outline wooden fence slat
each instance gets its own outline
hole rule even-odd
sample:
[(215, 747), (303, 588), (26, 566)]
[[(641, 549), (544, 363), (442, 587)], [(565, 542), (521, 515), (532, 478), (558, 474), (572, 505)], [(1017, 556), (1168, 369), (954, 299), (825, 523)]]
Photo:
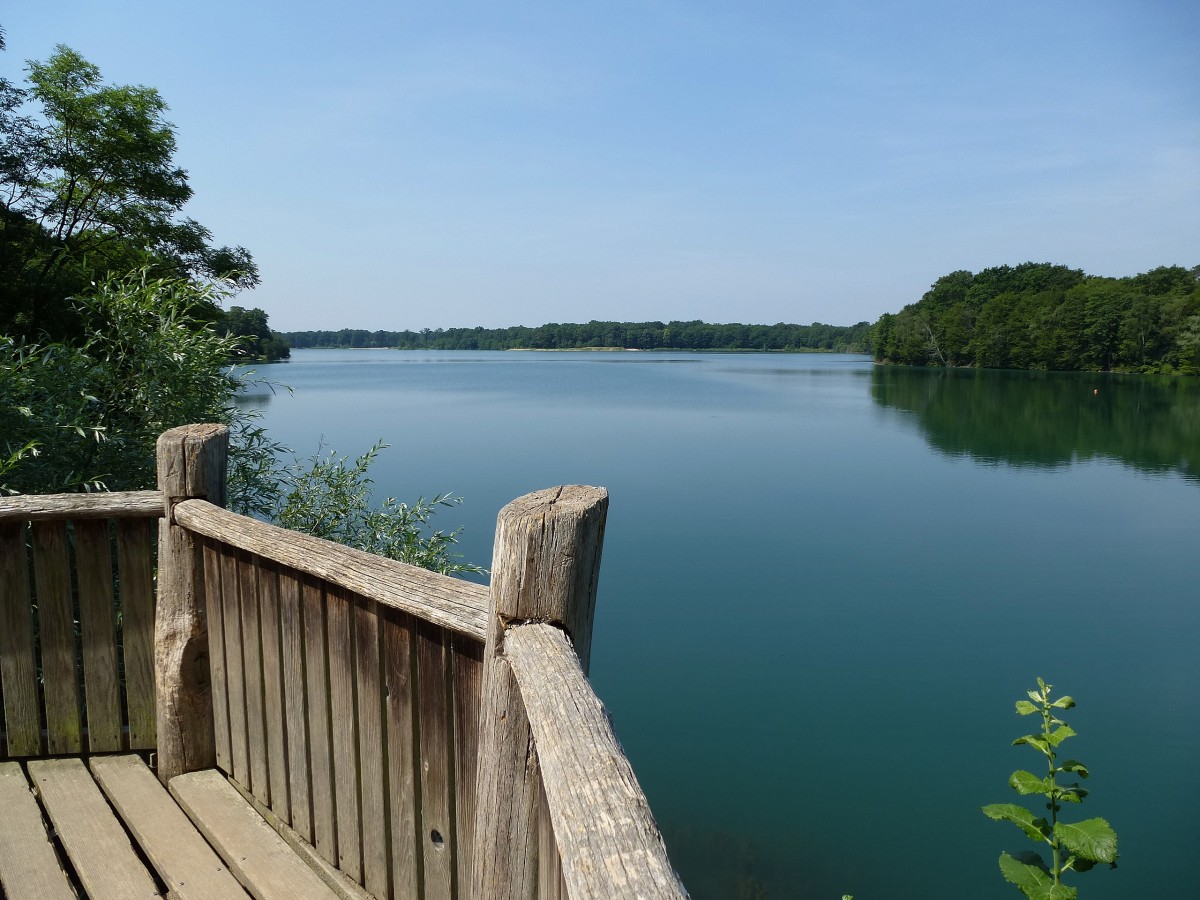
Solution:
[(229, 775), (233, 773), (232, 742), (230, 720), (228, 663), (226, 655), (225, 610), (222, 557), (218, 546), (209, 539), (202, 539), (202, 546), (210, 661), (212, 700), (214, 720), (214, 741), (217, 766)]
[(34, 564), (42, 656), (42, 665), (47, 727), (47, 747), (50, 754), (78, 753), (82, 750), (74, 620), (71, 598), (66, 526), (64, 522), (35, 522), (33, 526)]
[(323, 591), (319, 584), (306, 579), (302, 586), (306, 659), (309, 736), (313, 830), (316, 848), (325, 859), (336, 866), (338, 862), (336, 805), (334, 801), (332, 744), (329, 699), (328, 663), (325, 627), (325, 605)]
[(286, 726), (287, 730), (286, 740), (290, 819), (290, 825), (306, 842), (313, 843), (308, 750), (309, 743), (305, 696), (306, 680), (304, 669), (304, 640), (302, 616), (301, 584), (296, 575), (286, 570), (280, 573), (280, 613), (283, 656), (282, 669)]
[(225, 655), (232, 770), (232, 777), (248, 789), (252, 788), (249, 767), (244, 669), (242, 646), (241, 592), (239, 585), (239, 565), (236, 553), (228, 548), (221, 548), (222, 613), (225, 641)]
[(36, 800), (31, 792), (21, 765), (16, 762), (1, 762), (0, 767), (0, 835), (0, 882), (11, 898), (36, 898), (40, 900), (77, 900), (76, 892), (72, 888), (60, 863)]
[(544, 785), (540, 789), (540, 801), (537, 814), (538, 830), (538, 900), (567, 900), (566, 888), (563, 879), (560, 855), (554, 836)]
[(3, 713), (8, 756), (35, 755), (41, 753), (41, 734), (37, 688), (37, 673), (34, 649), (33, 612), (29, 593), (28, 570), (24, 525), (18, 524), (0, 524), (0, 684), (3, 688)]
[(117, 654), (109, 522), (105, 520), (87, 520), (74, 523), (77, 580), (88, 741), (89, 752), (108, 752), (121, 750), (122, 729)]
[(453, 744), (452, 721), (449, 699), (447, 634), (443, 629), (421, 620), (417, 626), (418, 691), (421, 788), (421, 813), (425, 895), (427, 900), (449, 900), (453, 895), (455, 873), (454, 858), (455, 831), (451, 805)]
[(459, 635), (451, 635), (453, 654), (454, 710), (454, 726), (456, 753), (455, 772), (456, 851), (460, 894), (466, 891), (472, 876), (474, 841), (474, 828), (477, 805), (476, 796), (476, 777), (478, 765), (484, 643)]
[(154, 666), (154, 520), (149, 518), (117, 520), (117, 552), (121, 615), (121, 645), (125, 676), (126, 715), (129, 729), (127, 749), (138, 750), (155, 748), (156, 728)]
[(363, 854), (363, 884), (370, 893), (385, 897), (388, 892), (388, 824), (385, 787), (385, 762), (382, 706), (383, 700), (380, 655), (379, 604), (365, 598), (355, 597), (353, 608), (356, 649), (358, 726), (361, 794), (361, 838)]
[(388, 780), (393, 896), (397, 898), (417, 897), (419, 881), (418, 849), (422, 846), (417, 817), (419, 780), (416, 774), (417, 754), (415, 734), (414, 679), (416, 661), (413, 649), (414, 625), (410, 615), (394, 610), (386, 610), (382, 618), (382, 646), (388, 754)]
[(242, 620), (242, 649), (247, 731), (247, 742), (250, 771), (249, 788), (266, 806), (271, 804), (265, 728), (263, 678), (258, 593), (259, 569), (254, 559), (240, 554), (238, 565)]
[(353, 625), (349, 601), (340, 589), (327, 591), (326, 598), (329, 665), (330, 703), (332, 714), (332, 733), (338, 842), (338, 867), (357, 882), (362, 883), (362, 851), (360, 821), (360, 800), (358, 776), (358, 749), (355, 723), (356, 715), (354, 691), (354, 653)]
[(282, 685), (282, 662), (280, 642), (279, 603), (279, 582), (277, 570), (272, 566), (260, 563), (258, 569), (259, 609), (262, 656), (264, 724), (266, 735), (267, 768), (270, 786), (271, 808), (285, 821), (290, 821), (290, 815), (284, 718), (284, 701)]

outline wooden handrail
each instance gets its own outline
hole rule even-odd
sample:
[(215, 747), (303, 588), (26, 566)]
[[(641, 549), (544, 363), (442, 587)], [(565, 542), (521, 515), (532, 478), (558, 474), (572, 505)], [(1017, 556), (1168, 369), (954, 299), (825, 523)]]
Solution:
[(156, 490), (92, 493), (70, 493), (39, 495), (17, 495), (0, 498), (0, 521), (31, 521), (162, 517), (164, 509), (162, 493)]
[(489, 593), (487, 587), (442, 575), (319, 538), (285, 529), (234, 513), (201, 500), (185, 500), (174, 506), (174, 522), (197, 534), (261, 556), (383, 604), (407, 612), (425, 620), (480, 640), (486, 637)]
[(525, 624), (510, 628), (505, 635), (504, 654), (515, 676), (534, 737), (555, 837), (562, 859), (562, 872), (571, 900), (664, 900), (688, 897), (672, 866), (645, 796), (616, 737), (602, 705), (585, 676), (568, 637), (562, 630), (546, 624)]

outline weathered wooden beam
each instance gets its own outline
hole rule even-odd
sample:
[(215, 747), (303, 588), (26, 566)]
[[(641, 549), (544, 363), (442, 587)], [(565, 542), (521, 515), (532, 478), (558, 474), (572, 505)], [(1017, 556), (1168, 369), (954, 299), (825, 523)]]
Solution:
[(191, 533), (174, 521), (174, 507), (184, 499), (202, 499), (221, 507), (225, 502), (228, 429), (223, 425), (203, 424), (173, 428), (160, 436), (157, 446), (158, 485), (164, 503), (159, 540), (159, 572), (155, 627), (156, 709), (158, 752), (158, 776), (164, 784), (178, 774), (214, 766), (216, 761), (202, 557)]
[(89, 494), (77, 493), (34, 495), (22, 495), (0, 498), (0, 521), (22, 521), (138, 518), (158, 516), (163, 514), (163, 501), (161, 492), (156, 490), (96, 493)]
[(623, 897), (644, 900), (678, 900), (688, 897), (674, 870), (644, 794), (615, 735), (605, 711), (580, 667), (566, 634), (551, 625), (529, 624), (511, 628), (505, 636), (505, 654), (515, 675), (535, 741), (554, 837), (562, 862), (562, 873), (570, 900), (616, 900)]
[(526, 900), (536, 895), (538, 872), (538, 838), (537, 815), (541, 786), (533, 738), (513, 672), (502, 655), (506, 630), (514, 624), (531, 621), (548, 622), (564, 629), (574, 639), (584, 665), (588, 657), (608, 497), (604, 488), (566, 486), (535, 492), (511, 502), (498, 515), (491, 584), (491, 612), (485, 648), (480, 741), (472, 888), (474, 898)]
[(181, 503), (175, 514), (177, 522), (196, 533), (274, 561), (297, 572), (313, 576), (350, 592), (411, 614), (483, 641), (486, 632), (488, 589), (484, 586), (430, 571), (312, 536), (289, 530), (201, 503)]

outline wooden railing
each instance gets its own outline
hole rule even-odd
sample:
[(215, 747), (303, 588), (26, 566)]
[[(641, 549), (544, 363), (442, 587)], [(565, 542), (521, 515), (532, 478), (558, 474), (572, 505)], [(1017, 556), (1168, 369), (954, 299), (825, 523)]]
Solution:
[[(249, 519), (223, 509), (226, 430), (217, 426), (186, 426), (159, 439), (159, 491), (124, 496), (117, 505), (77, 496), (60, 508), (40, 497), (0, 501), (0, 651), (7, 754), (22, 755), (156, 747), (159, 778), (218, 766), (269, 821), (331, 879), (381, 898), (675, 898), (687, 896), (671, 868), (647, 802), (585, 676), (608, 495), (601, 489), (566, 486), (525, 496), (500, 511), (491, 588), (460, 581)], [(102, 713), (91, 702), (105, 693), (86, 652), (103, 601), (123, 610), (125, 643), (114, 643), (128, 684), (132, 669), (154, 660), (156, 731), (133, 723), (135, 708), (147, 723), (144, 687), (128, 687), (129, 726), (118, 746), (97, 743)], [(148, 593), (151, 542), (146, 522), (160, 515), (157, 603), (150, 654), (144, 602), (131, 627), (129, 606)], [(101, 583), (100, 528), (116, 530), (118, 591), (85, 600), (84, 584)], [(77, 606), (63, 600), (68, 557), (48, 535), (74, 520)], [(46, 674), (42, 719), (57, 724), (31, 743), (30, 686), (38, 659)], [(73, 744), (58, 683), (89, 713), (86, 737)], [(66, 660), (68, 623), (77, 612), (83, 650), (70, 643), (83, 681)], [(37, 588), (35, 599), (28, 592), (27, 527)], [(41, 649), (30, 650), (26, 634), (37, 634)]]
[(10, 497), (0, 500), (0, 698), (0, 758), (148, 749), (156, 747), (153, 653), (154, 593), (154, 522), (164, 511), (158, 491), (87, 495), (76, 494)]

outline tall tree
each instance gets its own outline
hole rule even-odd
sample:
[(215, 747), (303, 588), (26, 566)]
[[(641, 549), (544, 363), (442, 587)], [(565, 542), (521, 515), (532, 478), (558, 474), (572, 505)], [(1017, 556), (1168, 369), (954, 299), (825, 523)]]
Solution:
[(242, 247), (213, 247), (210, 230), (179, 213), (192, 194), (186, 172), (173, 161), (176, 145), (174, 128), (165, 118), (167, 106), (153, 87), (105, 84), (98, 68), (72, 49), (59, 45), (46, 62), (28, 62), (28, 88), (0, 83), (0, 294), (0, 331), (34, 337), (44, 331), (58, 338), (71, 331), (71, 312), (65, 299), (110, 272), (124, 272), (143, 267), (163, 276), (226, 280), (241, 288), (258, 283), (258, 274), (250, 254)]

